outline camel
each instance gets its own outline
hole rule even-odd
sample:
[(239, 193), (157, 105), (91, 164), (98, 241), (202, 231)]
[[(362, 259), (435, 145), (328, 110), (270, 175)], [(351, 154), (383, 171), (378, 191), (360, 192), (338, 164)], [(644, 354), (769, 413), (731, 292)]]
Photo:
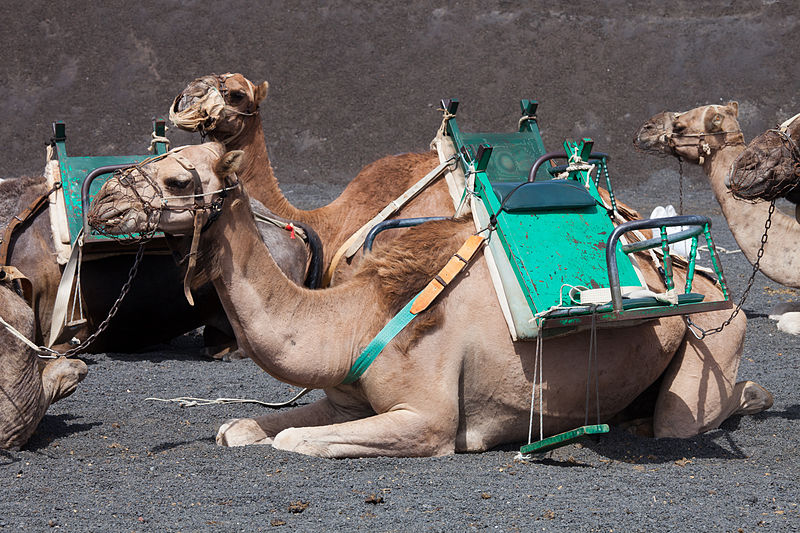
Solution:
[[(664, 112), (656, 115), (646, 121), (637, 133), (634, 143), (641, 150), (671, 155), (702, 166), (733, 235), (745, 256), (752, 264), (756, 259), (768, 213), (768, 206), (738, 200), (729, 193), (725, 183), (733, 161), (743, 152), (745, 145), (738, 121), (738, 103), (730, 102), (726, 105), (710, 105), (698, 107), (682, 113)], [(773, 214), (769, 236), (760, 265), (761, 272), (777, 283), (791, 287), (800, 287), (800, 256), (796, 256), (788, 244), (800, 240), (800, 228), (792, 218), (777, 211)]]
[(797, 145), (800, 141), (800, 114), (792, 117), (776, 128), (770, 129), (753, 139), (735, 161), (729, 179), (726, 183), (736, 197), (747, 200), (771, 200), (782, 197), (796, 204), (800, 204), (800, 190), (796, 189), (800, 181), (800, 150)]
[[(733, 235), (745, 256), (752, 264), (756, 261), (770, 207), (765, 204), (756, 204), (734, 198), (726, 188), (726, 180), (732, 164), (745, 148), (745, 144), (738, 121), (738, 103), (730, 102), (726, 105), (710, 105), (698, 107), (682, 113), (665, 112), (655, 115), (644, 123), (637, 133), (634, 143), (640, 150), (671, 155), (702, 166), (709, 179), (712, 189)], [(800, 287), (800, 255), (796, 254), (792, 244), (800, 238), (800, 226), (792, 218), (776, 210), (772, 215), (768, 241), (764, 247), (764, 252), (759, 264), (760, 270), (773, 281), (789, 287)], [(796, 306), (781, 304), (770, 311), (770, 318), (778, 321), (778, 328), (787, 332), (800, 332), (800, 316), (796, 320), (789, 312)]]
[[(227, 152), (220, 142), (188, 146), (182, 152), (198, 172), (195, 178), (170, 156), (151, 164), (157, 185), (169, 197), (188, 193), (193, 179), (201, 180), (204, 192), (230, 189), (217, 219), (200, 235), (197, 284), (211, 279), (235, 330), (237, 341), (260, 367), (278, 379), (297, 386), (325, 389), (325, 398), (294, 409), (253, 418), (227, 421), (218, 430), (217, 442), (222, 445), (270, 444), (275, 448), (324, 457), (426, 456), (483, 451), (504, 443), (523, 441), (527, 435), (536, 343), (512, 342), (489, 280), (488, 268), (482, 259), (471, 262), (466, 272), (447, 287), (438, 303), (419, 316), (389, 344), (356, 382), (342, 383), (363, 347), (439, 270), (475, 228), (465, 219), (424, 224), (408, 230), (390, 246), (378, 243), (349, 279), (329, 289), (311, 291), (293, 284), (279, 271), (267, 248), (261, 244), (250, 213), (246, 185), (236, 180), (244, 152)], [(723, 332), (700, 341), (689, 333), (682, 317), (662, 318), (631, 327), (598, 330), (601, 419), (608, 419), (622, 410), (661, 376), (660, 392), (653, 411), (653, 433), (660, 437), (689, 437), (716, 427), (731, 415), (758, 412), (772, 405), (769, 393), (753, 382), (735, 382), (747, 319), (740, 314)], [(586, 378), (577, 368), (585, 368), (589, 331), (543, 340), (544, 396), (543, 425), (549, 435), (583, 424)], [(110, 179), (97, 195), (89, 212), (90, 224), (112, 234), (153, 229), (154, 224), (167, 233), (186, 233), (195, 224), (187, 199), (155, 218), (139, 198), (151, 198), (159, 206), (154, 184), (133, 171), (123, 183)], [(704, 328), (721, 323), (730, 312), (725, 310), (694, 315), (694, 320)], [(642, 253), (642, 269), (650, 287), (664, 291), (658, 272)], [(715, 298), (721, 294), (711, 281), (697, 277), (694, 289)]]
[[(233, 334), (215, 291), (210, 285), (198, 288), (194, 294), (195, 305), (190, 307), (183, 295), (181, 268), (170, 255), (145, 253), (132, 287), (105, 331), (88, 347), (97, 352), (108, 351), (129, 352), (166, 341), (203, 325), (208, 352), (216, 353), (222, 345), (228, 351)], [(62, 270), (57, 261), (48, 214), (46, 207), (33, 218), (19, 227), (10, 244), (8, 262), (22, 272), (32, 283), (31, 305), (35, 318), (33, 341), (39, 345), (45, 345)], [(134, 260), (132, 253), (137, 248), (128, 246), (119, 248), (121, 254), (83, 262), (81, 269), (82, 307), (88, 321), (74, 336), (83, 341), (105, 320), (127, 277)], [(34, 199), (48, 191), (44, 177), (21, 177), (0, 182), (1, 213), (8, 219), (25, 209)], [(285, 249), (280, 263), (294, 280), (303, 281), (308, 251), (299, 239), (292, 240), (288, 231), (265, 229), (265, 235), (272, 235), (276, 248)], [(65, 342), (53, 347), (62, 352), (73, 347)]]
[[(334, 254), (347, 239), (386, 206), (397, 198), (439, 164), (436, 152), (408, 153), (384, 157), (364, 167), (335, 200), (325, 206), (311, 210), (301, 210), (292, 205), (281, 191), (269, 159), (259, 109), (268, 92), (267, 81), (256, 85), (239, 73), (229, 74), (219, 76), (213, 74), (195, 79), (176, 97), (170, 115), (173, 123), (185, 130), (201, 132), (206, 139), (224, 143), (229, 150), (243, 150), (246, 156), (238, 177), (246, 184), (249, 194), (275, 213), (286, 218), (306, 223), (315, 229), (324, 244), (324, 265), (329, 265)], [(399, 218), (404, 217), (453, 216), (454, 208), (445, 180), (441, 179), (429, 186), (395, 215)], [(336, 274), (337, 281), (345, 280), (353, 258), (340, 263), (341, 267)], [(397, 232), (384, 232), (380, 237), (381, 241), (392, 239)]]
[[(772, 201), (778, 198), (785, 198), (795, 204), (795, 220), (800, 222), (800, 190), (796, 187), (800, 181), (800, 150), (797, 145), (800, 140), (800, 115), (795, 115), (776, 128), (768, 130), (754, 139), (736, 159), (726, 181), (726, 185), (732, 192), (733, 196), (748, 201), (765, 200)], [(770, 317), (778, 320), (778, 329), (793, 335), (800, 335), (800, 302), (786, 302), (771, 310)]]
[[(0, 357), (2, 364), (0, 375), (0, 449), (19, 449), (28, 441), (50, 404), (71, 394), (87, 374), (87, 365), (80, 360), (61, 357), (48, 360), (42, 369), (34, 351), (2, 325), (0, 325)], [(4, 320), (29, 339), (34, 331), (34, 313), (21, 297), (4, 284), (0, 283), (0, 306)]]

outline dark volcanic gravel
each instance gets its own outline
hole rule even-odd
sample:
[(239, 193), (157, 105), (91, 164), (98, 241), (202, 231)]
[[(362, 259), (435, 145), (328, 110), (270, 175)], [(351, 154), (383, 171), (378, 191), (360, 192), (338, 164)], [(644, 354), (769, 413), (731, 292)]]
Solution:
[[(637, 127), (653, 113), (736, 99), (740, 102), (740, 120), (747, 139), (798, 111), (800, 87), (795, 54), (800, 14), (795, 1), (575, 2), (557, 7), (546, 2), (366, 2), (120, 1), (62, 3), (33, 0), (3, 2), (0, 41), (0, 137), (4, 144), (0, 177), (42, 172), (44, 143), (54, 120), (66, 120), (70, 155), (142, 153), (149, 140), (150, 117), (164, 115), (175, 94), (196, 76), (230, 70), (272, 84), (262, 111), (271, 155), (286, 195), (303, 208), (320, 205), (332, 199), (361, 166), (387, 153), (425, 150), (439, 123), (438, 101), (444, 97), (460, 97), (459, 121), (466, 130), (505, 131), (516, 124), (518, 98), (537, 98), (545, 145), (555, 150), (565, 138), (593, 137), (597, 148), (612, 153), (618, 196), (645, 213), (658, 204), (677, 203), (677, 163), (636, 153), (629, 144)], [(517, 446), (445, 458), (322, 460), (259, 447), (228, 449), (215, 446), (215, 431), (226, 418), (258, 415), (263, 409), (252, 404), (184, 408), (145, 399), (149, 397), (253, 398), (271, 401), (290, 397), (296, 390), (273, 379), (249, 361), (213, 362), (200, 356), (201, 342), (196, 332), (142, 354), (109, 353), (86, 356), (90, 373), (73, 396), (52, 406), (25, 451), (0, 453), (0, 531), (469, 531), (800, 531), (800, 386), (800, 339), (779, 332), (766, 315), (773, 304), (800, 299), (800, 291), (780, 287), (759, 274), (744, 310), (750, 319), (739, 379), (754, 379), (774, 393), (775, 405), (764, 414), (727, 420), (718, 430), (687, 440), (637, 438), (619, 430), (529, 461), (515, 461)], [(687, 168), (687, 211), (713, 215), (717, 245), (737, 249), (710, 191), (696, 168)], [(740, 253), (723, 257), (727, 278), (737, 298), (751, 270)], [(197, 141), (186, 134), (169, 130), (175, 144)]]

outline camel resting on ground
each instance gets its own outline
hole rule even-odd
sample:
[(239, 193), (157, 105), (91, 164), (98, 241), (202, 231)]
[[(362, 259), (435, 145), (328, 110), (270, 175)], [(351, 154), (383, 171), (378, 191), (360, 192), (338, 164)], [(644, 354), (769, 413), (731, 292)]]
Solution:
[[(219, 293), (240, 345), (263, 370), (292, 385), (325, 389), (326, 397), (312, 404), (251, 419), (236, 419), (221, 425), (216, 442), (225, 445), (270, 444), (280, 449), (327, 457), (424, 456), (483, 451), (503, 443), (523, 441), (527, 437), (535, 344), (511, 341), (483, 259), (473, 260), (465, 273), (448, 286), (437, 303), (417, 318), (385, 348), (357, 382), (342, 384), (366, 343), (429, 281), (474, 230), (468, 220), (428, 223), (406, 232), (391, 248), (379, 245), (361, 263), (351, 279), (329, 290), (310, 291), (287, 281), (258, 237), (244, 187), (235, 187), (242, 151), (227, 152), (219, 142), (186, 147), (181, 154), (192, 162), (205, 192), (230, 187), (219, 217), (201, 234), (198, 283), (210, 278)], [(605, 421), (626, 408), (642, 392), (662, 376), (659, 395), (652, 412), (655, 436), (689, 437), (716, 427), (733, 414), (757, 413), (771, 405), (770, 393), (752, 382), (735, 383), (747, 319), (741, 314), (721, 333), (700, 341), (689, 333), (682, 317), (661, 318), (637, 326), (598, 330), (600, 414)], [(587, 375), (576, 369), (585, 368), (590, 332), (584, 332), (543, 341), (544, 434), (551, 435), (583, 424)], [(195, 224), (191, 211), (163, 211), (158, 221), (144, 212), (160, 205), (153, 185), (134, 170), (124, 184), (111, 179), (98, 194), (90, 210), (90, 223), (111, 233), (146, 230), (155, 223), (167, 233), (187, 233)], [(151, 163), (151, 172), (164, 194), (178, 197), (192, 191), (193, 175), (171, 157)], [(665, 290), (656, 270), (644, 254), (640, 259), (645, 278), (653, 290)], [(730, 311), (695, 314), (694, 321), (706, 329), (722, 323)], [(695, 290), (717, 299), (721, 292), (710, 281), (697, 276)], [(153, 198), (154, 205), (145, 207), (138, 198)], [(190, 198), (175, 208), (191, 206)]]
[[(725, 185), (733, 163), (744, 151), (745, 145), (738, 119), (738, 103), (731, 102), (726, 105), (706, 105), (683, 112), (664, 112), (651, 117), (641, 126), (634, 140), (636, 147), (644, 151), (671, 155), (702, 166), (733, 235), (748, 261), (755, 263), (768, 216), (769, 206), (735, 199)], [(768, 238), (759, 266), (760, 270), (773, 281), (789, 287), (800, 288), (800, 250), (795, 245), (800, 239), (800, 227), (793, 218), (776, 210), (772, 216)], [(794, 334), (800, 334), (800, 317), (786, 313), (796, 306), (781, 304), (770, 311), (770, 317), (778, 321), (778, 329)]]
[[(436, 152), (408, 153), (384, 157), (364, 167), (335, 200), (329, 204), (313, 210), (301, 210), (292, 205), (281, 191), (269, 159), (259, 108), (268, 91), (267, 81), (256, 85), (239, 73), (238, 74), (210, 75), (195, 79), (176, 97), (170, 115), (177, 126), (190, 131), (200, 131), (207, 140), (224, 143), (229, 150), (244, 150), (245, 157), (238, 175), (247, 186), (248, 193), (278, 215), (309, 224), (319, 234), (324, 246), (324, 263), (327, 267), (336, 251), (357, 230), (439, 164)], [(451, 216), (455, 210), (444, 179), (439, 179), (412, 200), (396, 214), (396, 218), (439, 216)], [(339, 262), (340, 268), (336, 275), (336, 282), (342, 281), (349, 275), (351, 260)], [(382, 241), (393, 239), (398, 232), (382, 232), (377, 240)]]
[[(49, 360), (42, 366), (39, 359), (32, 350), (5, 327), (0, 324), (0, 358), (2, 365), (0, 372), (0, 449), (19, 449), (28, 441), (51, 403), (70, 395), (87, 374), (87, 365), (78, 359), (57, 358)], [(34, 314), (23, 299), (5, 285), (0, 282), (0, 306), (4, 320), (28, 338), (32, 338), (34, 326)]]
[[(106, 329), (89, 348), (94, 351), (110, 351), (129, 352), (168, 340), (206, 324), (206, 343), (209, 348), (230, 341), (232, 332), (213, 286), (200, 287), (194, 294), (195, 305), (190, 307), (183, 295), (182, 270), (171, 256), (162, 252), (154, 255), (144, 254), (131, 290), (123, 301), (117, 314)], [(18, 228), (10, 242), (8, 262), (22, 272), (32, 283), (31, 306), (34, 312), (35, 326), (31, 338), (37, 345), (45, 345), (51, 325), (52, 314), (62, 270), (57, 261), (49, 219), (49, 207), (45, 208)], [(82, 308), (88, 321), (75, 335), (82, 340), (95, 331), (100, 323), (105, 320), (127, 277), (134, 260), (135, 246), (119, 247), (119, 255), (107, 255), (97, 260), (85, 260), (81, 267)], [(23, 177), (0, 181), (0, 227), (26, 208), (34, 199), (48, 191), (44, 177)], [(281, 265), (293, 280), (302, 281), (305, 276), (307, 251), (299, 239), (292, 240), (287, 231), (272, 238), (283, 241), (287, 250), (292, 249), (291, 255), (281, 255)], [(53, 346), (60, 351), (68, 350), (69, 344)], [(212, 336), (211, 332), (223, 332)]]

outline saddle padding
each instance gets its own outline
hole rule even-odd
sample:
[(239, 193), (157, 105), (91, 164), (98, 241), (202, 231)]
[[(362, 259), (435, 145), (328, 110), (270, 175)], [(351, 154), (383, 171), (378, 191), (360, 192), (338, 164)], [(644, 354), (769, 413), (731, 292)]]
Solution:
[(564, 210), (573, 211), (587, 208), (596, 205), (596, 200), (583, 186), (573, 180), (547, 180), (549, 181), (525, 182), (495, 182), (491, 183), (492, 188), (499, 201), (504, 204), (504, 211), (511, 213), (522, 213)]

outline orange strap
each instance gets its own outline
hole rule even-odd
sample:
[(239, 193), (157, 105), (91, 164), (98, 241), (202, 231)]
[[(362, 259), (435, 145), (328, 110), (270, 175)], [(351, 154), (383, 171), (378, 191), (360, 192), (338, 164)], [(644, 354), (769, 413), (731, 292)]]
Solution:
[(433, 301), (445, 288), (466, 266), (475, 253), (484, 241), (484, 237), (477, 235), (472, 235), (467, 240), (432, 281), (420, 292), (410, 310), (411, 314), (417, 314), (426, 309)]

